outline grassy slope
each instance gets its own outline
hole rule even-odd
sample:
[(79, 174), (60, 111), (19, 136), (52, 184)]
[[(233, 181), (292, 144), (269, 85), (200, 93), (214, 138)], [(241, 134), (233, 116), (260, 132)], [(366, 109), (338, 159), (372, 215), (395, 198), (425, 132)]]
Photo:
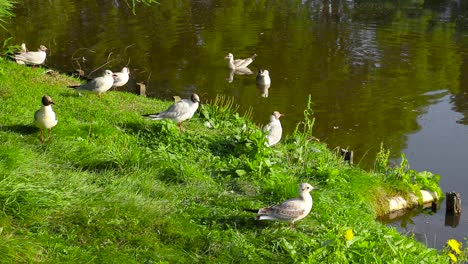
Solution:
[[(0, 219), (0, 262), (62, 262), (112, 263), (189, 262), (248, 262), (373, 263), (445, 263), (448, 259), (410, 238), (403, 237), (375, 221), (375, 208), (379, 197), (390, 189), (379, 177), (342, 163), (324, 145), (308, 141), (300, 134), (291, 136), (274, 149), (263, 148), (263, 135), (249, 123), (247, 131), (240, 130), (244, 120), (223, 110), (205, 105), (204, 112), (218, 128), (209, 130), (202, 124), (207, 120), (199, 116), (184, 124), (185, 132), (181, 134), (173, 123), (164, 121), (156, 122), (143, 119), (140, 114), (164, 109), (170, 103), (119, 92), (109, 92), (100, 98), (92, 94), (79, 95), (65, 86), (75, 80), (63, 76), (53, 77), (44, 74), (42, 69), (31, 70), (0, 59), (0, 201), (2, 208)], [(297, 223), (293, 232), (286, 223), (254, 222), (254, 214), (243, 210), (271, 204), (296, 195), (299, 181), (319, 185), (323, 189), (313, 193), (314, 206), (310, 215)], [(32, 125), (32, 118), (44, 94), (50, 95), (56, 103), (54, 108), (60, 122), (53, 130), (53, 138), (40, 145), (38, 129)], [(342, 236), (347, 229), (353, 229), (356, 237), (347, 243)]]

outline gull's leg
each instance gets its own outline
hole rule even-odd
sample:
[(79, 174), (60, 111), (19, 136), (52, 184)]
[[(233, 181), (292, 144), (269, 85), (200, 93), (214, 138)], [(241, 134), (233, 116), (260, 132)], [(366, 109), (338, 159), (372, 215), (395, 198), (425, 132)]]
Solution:
[(40, 133), (40, 139), (41, 143), (45, 143), (44, 142), (43, 130), (41, 128)]

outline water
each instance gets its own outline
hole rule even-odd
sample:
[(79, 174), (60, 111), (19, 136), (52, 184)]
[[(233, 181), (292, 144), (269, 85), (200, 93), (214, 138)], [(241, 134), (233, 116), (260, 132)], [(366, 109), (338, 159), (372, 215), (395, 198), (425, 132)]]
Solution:
[[(127, 89), (134, 90), (136, 82), (146, 82), (150, 96), (171, 100), (173, 95), (184, 97), (196, 91), (204, 102), (210, 101), (218, 94), (231, 96), (240, 107), (240, 113), (252, 108), (254, 121), (265, 124), (273, 110), (287, 114), (281, 119), (286, 133), (290, 133), (303, 118), (302, 114), (310, 94), (316, 121), (313, 135), (333, 148), (339, 146), (354, 150), (356, 165), (372, 170), (374, 160), (382, 142), (396, 160), (403, 151), (414, 169), (431, 171), (442, 175), (441, 184), (443, 191), (458, 191), (466, 198), (468, 185), (466, 149), (468, 138), (468, 55), (468, 4), (461, 1), (393, 1), (363, 0), (359, 1), (323, 0), (295, 1), (241, 1), (235, 0), (163, 1), (158, 5), (137, 7), (135, 16), (122, 0), (76, 1), (67, 0), (43, 1), (28, 0), (17, 3), (15, 16), (1, 33), (2, 38), (13, 37), (10, 43), (18, 44), (25, 42), (32, 51), (42, 43), (50, 49), (46, 65), (67, 72), (79, 68), (94, 77), (107, 68), (116, 71), (127, 65), (131, 70), (131, 79)], [(431, 246), (441, 248), (447, 239), (468, 237), (468, 226), (465, 212), (456, 228), (444, 226), (444, 203), (437, 214), (421, 214), (394, 224), (403, 232), (414, 232), (417, 238)], [(254, 71), (259, 67), (269, 70), (272, 79), (267, 98), (264, 91), (257, 89), (254, 76), (234, 75), (231, 83), (224, 58), (229, 51), (237, 58), (259, 55), (250, 68)], [(468, 210), (465, 202), (463, 211)]]

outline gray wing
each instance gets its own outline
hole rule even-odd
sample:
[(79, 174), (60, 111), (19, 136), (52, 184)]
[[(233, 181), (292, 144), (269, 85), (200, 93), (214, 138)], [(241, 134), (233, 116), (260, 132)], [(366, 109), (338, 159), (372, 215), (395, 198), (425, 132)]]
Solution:
[(265, 125), (263, 129), (265, 133), (266, 131), (268, 135), (269, 134), (270, 134), (272, 130), (272, 127), (270, 123), (266, 125)]
[(171, 119), (176, 118), (190, 111), (190, 105), (187, 99), (184, 99), (172, 105), (165, 111), (160, 113), (158, 116), (162, 118), (169, 118)]
[(15, 55), (15, 59), (20, 60), (27, 62), (35, 63), (42, 59), (41, 57), (41, 53), (37, 52), (26, 52), (28, 53), (24, 53)]
[(259, 214), (268, 215), (270, 215), (277, 219), (284, 220), (289, 221), (287, 220), (292, 220), (296, 219), (301, 216), (305, 213), (305, 209), (301, 201), (297, 200), (287, 200), (281, 204), (267, 208), (263, 208), (259, 210)]
[(81, 90), (87, 90), (91, 91), (97, 88), (98, 86), (99, 88), (98, 83), (96, 79), (93, 79), (86, 83), (81, 85), (78, 89)]
[(243, 68), (241, 67), (246, 67), (254, 61), (250, 58), (246, 58), (248, 59), (238, 59), (234, 61), (234, 62), (236, 66), (236, 67)]

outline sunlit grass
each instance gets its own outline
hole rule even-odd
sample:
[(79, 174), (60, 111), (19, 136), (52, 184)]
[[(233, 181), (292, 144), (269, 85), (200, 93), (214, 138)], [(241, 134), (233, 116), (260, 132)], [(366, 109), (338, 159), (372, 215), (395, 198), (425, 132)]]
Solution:
[[(44, 74), (42, 69), (29, 69), (1, 59), (0, 89), (0, 202), (2, 206), (0, 218), (0, 254), (3, 262), (92, 263), (121, 263), (180, 262), (184, 263), (203, 262), (270, 263), (274, 262), (345, 263), (442, 263), (449, 258), (375, 221), (377, 213), (384, 207), (382, 196), (405, 190), (395, 189), (384, 173), (369, 173), (345, 163), (325, 145), (311, 140), (313, 120), (306, 118), (302, 128), (273, 148), (266, 147), (263, 132), (249, 120), (229, 111), (233, 107), (228, 101), (218, 102), (221, 106), (204, 105), (191, 120), (184, 122), (183, 134), (172, 121), (153, 121), (142, 118), (142, 114), (166, 109), (170, 103), (120, 92), (108, 92), (100, 98), (93, 94), (79, 93), (65, 87), (74, 80), (62, 76), (54, 77)], [(255, 222), (253, 213), (246, 210), (277, 203), (297, 195), (297, 185), (301, 182), (308, 182), (322, 189), (313, 192), (314, 206), (309, 216), (296, 223), (296, 230), (291, 230), (288, 224), (276, 222)], [(33, 114), (40, 106), (40, 97), (49, 94), (57, 104), (53, 106), (59, 121), (51, 137), (41, 144), (38, 130), (32, 123)], [(216, 129), (204, 127), (207, 119), (216, 124)]]

